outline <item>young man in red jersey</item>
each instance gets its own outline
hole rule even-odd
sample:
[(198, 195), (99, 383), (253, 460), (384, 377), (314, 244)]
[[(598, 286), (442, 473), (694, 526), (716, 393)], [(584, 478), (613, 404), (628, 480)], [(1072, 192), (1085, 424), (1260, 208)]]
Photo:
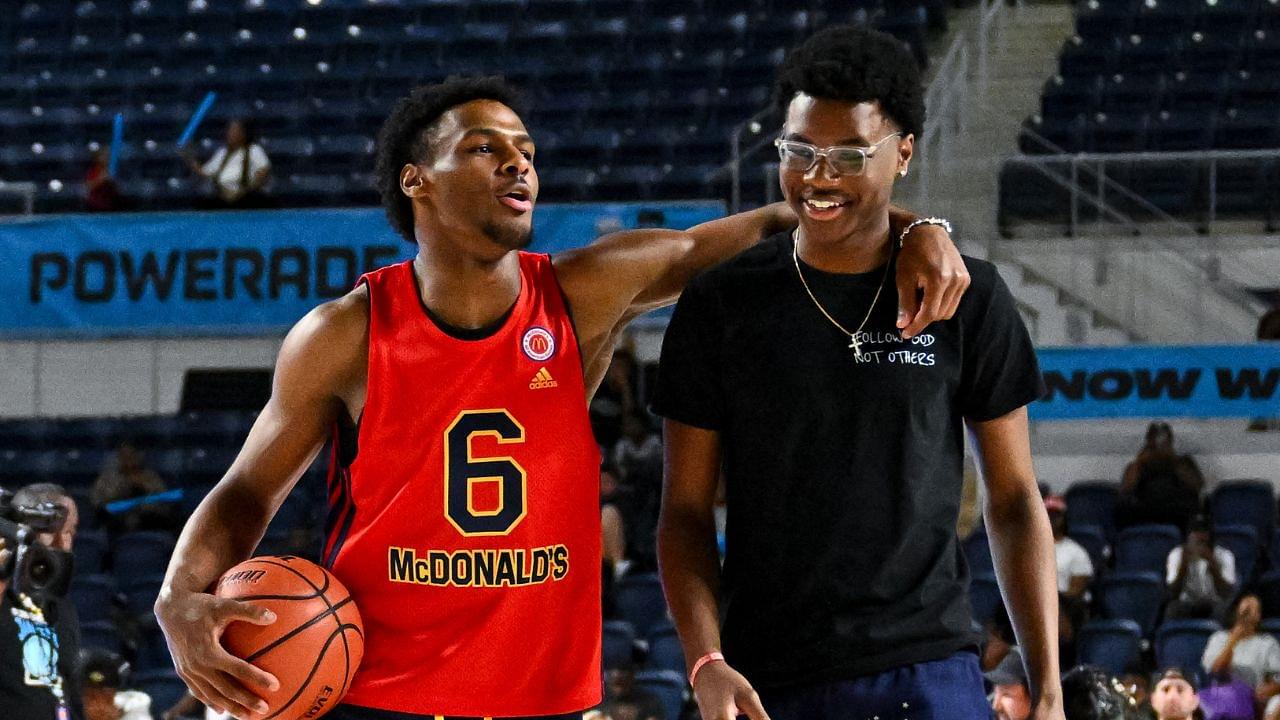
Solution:
[[(390, 222), (420, 250), (416, 259), (367, 274), (349, 295), (314, 309), (291, 330), (280, 351), (272, 395), (234, 464), (193, 515), (180, 539), (155, 609), (180, 673), (198, 699), (246, 718), (271, 712), (252, 690), (273, 687), (277, 679), (225, 653), (217, 639), (232, 620), (270, 624), (269, 612), (205, 593), (221, 572), (250, 555), (283, 500), (330, 435), (334, 438), (324, 563), (349, 587), (364, 617), (365, 657), (335, 718), (535, 717), (579, 715), (600, 701), (598, 452), (588, 425), (587, 402), (605, 372), (616, 335), (640, 313), (674, 302), (688, 279), (794, 221), (775, 206), (680, 231), (648, 230), (618, 233), (556, 257), (520, 252), (531, 240), (531, 214), (538, 192), (533, 143), (516, 111), (513, 91), (498, 79), (455, 79), (418, 90), (398, 104), (381, 132), (377, 174)], [(959, 256), (944, 232), (923, 226), (909, 238), (899, 274), (907, 333), (950, 315), (969, 281)]]

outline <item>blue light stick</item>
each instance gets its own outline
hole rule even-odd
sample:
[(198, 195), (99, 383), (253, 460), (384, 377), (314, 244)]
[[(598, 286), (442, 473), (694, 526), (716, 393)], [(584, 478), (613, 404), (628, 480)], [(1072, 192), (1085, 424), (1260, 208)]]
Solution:
[(114, 118), (108, 172), (111, 177), (116, 177), (120, 159), (123, 151), (124, 119), (123, 113), (117, 113)]
[(176, 145), (180, 149), (186, 146), (189, 142), (200, 124), (216, 100), (218, 94), (214, 91), (210, 91), (206, 95), (200, 105), (195, 112), (181, 135)]

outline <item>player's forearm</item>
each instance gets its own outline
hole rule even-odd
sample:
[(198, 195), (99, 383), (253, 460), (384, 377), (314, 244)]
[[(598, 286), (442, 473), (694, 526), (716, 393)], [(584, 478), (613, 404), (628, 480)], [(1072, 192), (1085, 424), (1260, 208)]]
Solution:
[(718, 595), (720, 576), (714, 520), (710, 513), (698, 513), (664, 507), (661, 512), (658, 529), (658, 555), (660, 571), (667, 600), (673, 616), (686, 658), (686, 667), (692, 668), (697, 659), (709, 652), (720, 650)]
[(1058, 642), (1058, 603), (1052, 533), (1034, 482), (1020, 483), (1018, 491), (1003, 493), (1000, 497), (988, 499), (985, 514), (996, 573), (1008, 608), (1010, 618), (1029, 673), (1029, 685), (1033, 698), (1042, 703), (1060, 701)]
[(201, 502), (182, 531), (166, 574), (161, 594), (162, 599), (170, 592), (204, 592), (228, 568), (249, 557), (263, 536), (271, 517), (271, 511), (257, 495), (243, 490), (244, 486), (232, 481), (224, 480)]

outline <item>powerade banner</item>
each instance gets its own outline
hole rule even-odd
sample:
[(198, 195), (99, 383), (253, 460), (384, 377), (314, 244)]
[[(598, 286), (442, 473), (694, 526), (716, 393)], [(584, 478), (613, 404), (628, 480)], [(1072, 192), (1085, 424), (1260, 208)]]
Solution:
[(1107, 348), (1045, 349), (1037, 351), (1048, 394), (1029, 408), (1032, 419), (1045, 420), (1110, 417), (1246, 417), (1280, 416), (1280, 341), (1245, 345), (1145, 346)]
[[(243, 212), (41, 216), (0, 223), (0, 337), (53, 337), (249, 335), (283, 332), (314, 306), (350, 291), (360, 274), (414, 256), (416, 248), (392, 232), (381, 209), (311, 209)], [(535, 210), (533, 251), (554, 252), (583, 245), (603, 233), (644, 224), (682, 229), (725, 214), (719, 201), (672, 204), (614, 204), (544, 205)]]

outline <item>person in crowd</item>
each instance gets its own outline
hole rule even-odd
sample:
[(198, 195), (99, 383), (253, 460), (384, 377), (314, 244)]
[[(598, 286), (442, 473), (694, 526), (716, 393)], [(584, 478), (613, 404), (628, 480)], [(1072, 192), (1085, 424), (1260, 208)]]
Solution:
[(1245, 594), (1237, 603), (1230, 621), (1230, 629), (1217, 631), (1210, 637), (1203, 654), (1202, 663), (1207, 673), (1217, 679), (1240, 681), (1254, 690), (1256, 703), (1270, 715), (1280, 704), (1280, 643), (1271, 635), (1259, 632), (1261, 617), (1261, 604), (1258, 595)]
[(201, 164), (192, 156), (187, 156), (186, 161), (192, 172), (212, 182), (213, 194), (201, 201), (200, 207), (204, 209), (251, 209), (268, 207), (272, 204), (264, 191), (270, 179), (271, 163), (263, 147), (258, 143), (249, 123), (244, 119), (232, 119), (227, 126), (225, 142), (206, 163)]
[(1185, 544), (1172, 549), (1168, 555), (1166, 577), (1170, 600), (1164, 614), (1168, 619), (1194, 618), (1210, 618), (1222, 623), (1228, 613), (1237, 580), (1234, 556), (1230, 550), (1215, 544), (1209, 519), (1202, 514), (1192, 520)]
[(1129, 698), (1132, 709), (1130, 714), (1134, 720), (1156, 720), (1156, 713), (1152, 707), (1150, 694), (1151, 686), (1151, 678), (1139, 666), (1129, 666), (1119, 679), (1123, 693)]
[(590, 414), (593, 430), (598, 442), (606, 448), (614, 448), (622, 436), (623, 419), (639, 412), (638, 383), (638, 363), (631, 349), (625, 344), (615, 350), (602, 383), (590, 403)]
[(114, 177), (110, 174), (110, 152), (106, 149), (97, 149), (91, 155), (91, 161), (84, 177), (85, 194), (84, 201), (84, 209), (88, 212), (111, 212), (123, 209), (123, 200)]
[(1058, 590), (1062, 604), (1078, 604), (1084, 601), (1087, 589), (1094, 575), (1093, 564), (1086, 550), (1078, 543), (1067, 535), (1066, 502), (1062, 496), (1049, 495), (1044, 500), (1053, 533)]
[(605, 707), (609, 715), (617, 720), (679, 720), (667, 718), (663, 704), (657, 696), (637, 683), (634, 663), (628, 663), (620, 667), (607, 668), (605, 672), (606, 692)]
[(992, 617), (985, 622), (983, 629), (985, 638), (982, 647), (980, 665), (983, 672), (993, 672), (1016, 646), (1016, 638), (1007, 612), (1002, 604), (996, 610)]
[(172, 515), (172, 508), (165, 504), (144, 504), (120, 513), (112, 513), (106, 507), (116, 501), (161, 493), (166, 490), (165, 482), (146, 462), (145, 454), (129, 441), (121, 444), (114, 455), (108, 458), (90, 490), (89, 498), (95, 514), (107, 528), (118, 533), (144, 529), (167, 529), (172, 527), (175, 521)]
[(1066, 720), (1131, 720), (1133, 707), (1131, 701), (1124, 693), (1121, 684), (1099, 668), (1082, 664), (1063, 675), (1062, 682), (1063, 702)]
[(150, 709), (151, 699), (145, 692), (127, 689), (126, 678), (130, 665), (118, 654), (102, 648), (87, 648), (81, 653), (80, 666), (80, 676), (85, 714), (85, 720), (153, 720)]
[(1157, 720), (1201, 720), (1204, 716), (1200, 706), (1200, 700), (1194, 677), (1179, 668), (1168, 668), (1161, 673), (1151, 697), (1151, 707), (1154, 711)]
[(1119, 528), (1142, 524), (1172, 524), (1185, 532), (1191, 519), (1200, 510), (1204, 479), (1193, 457), (1175, 452), (1173, 431), (1166, 422), (1154, 422), (1148, 428), (1144, 444), (1135, 458), (1125, 469), (1117, 503), (1116, 518)]
[(660, 473), (662, 458), (662, 444), (658, 436), (651, 431), (646, 421), (634, 413), (626, 416), (622, 422), (622, 436), (616, 445), (614, 451), (614, 465), (621, 471), (623, 480), (634, 484), (640, 476), (657, 477)]
[[(8, 581), (0, 579), (0, 700), (0, 717), (28, 720), (81, 720), (85, 717), (77, 669), (80, 635), (79, 619), (74, 604), (66, 598), (51, 597), (38, 604), (13, 592)], [(48, 483), (38, 483), (23, 487), (15, 493), (12, 502), (15, 507), (34, 507), (47, 503), (61, 506), (65, 513), (61, 526), (53, 532), (40, 534), (36, 541), (54, 550), (68, 555), (72, 551), (79, 521), (77, 509), (73, 500), (60, 486)]]
[(991, 707), (995, 720), (1028, 720), (1032, 712), (1032, 702), (1026, 673), (1021, 652), (1017, 646), (1013, 646), (994, 670), (986, 673), (985, 677), (992, 684)]

